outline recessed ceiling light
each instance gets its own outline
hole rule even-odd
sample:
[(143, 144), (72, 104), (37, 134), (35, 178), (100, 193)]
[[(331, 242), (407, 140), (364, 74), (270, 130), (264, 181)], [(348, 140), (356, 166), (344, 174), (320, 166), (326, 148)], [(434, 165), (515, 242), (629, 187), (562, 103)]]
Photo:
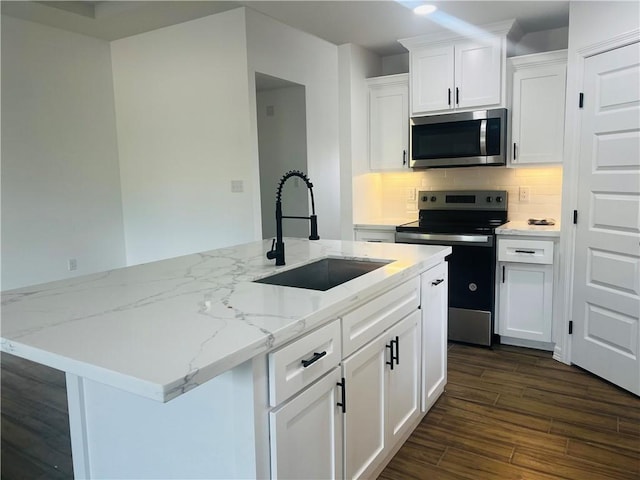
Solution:
[(428, 15), (432, 13), (437, 10), (437, 7), (433, 5), (425, 4), (417, 7), (413, 10), (415, 14), (420, 15)]

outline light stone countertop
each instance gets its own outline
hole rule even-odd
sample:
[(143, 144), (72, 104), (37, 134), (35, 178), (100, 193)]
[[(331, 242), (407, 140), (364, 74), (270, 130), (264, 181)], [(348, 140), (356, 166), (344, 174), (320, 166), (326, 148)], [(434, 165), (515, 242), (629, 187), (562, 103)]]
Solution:
[(495, 229), (495, 233), (498, 235), (510, 235), (533, 236), (558, 237), (560, 236), (560, 222), (556, 221), (555, 225), (550, 225), (546, 226), (542, 225), (529, 225), (527, 221), (510, 221)]
[[(411, 278), (443, 260), (451, 251), (451, 247), (327, 240), (313, 241), (285, 238), (287, 266), (278, 267), (264, 256), (271, 245), (271, 239), (3, 292), (2, 309), (1, 350), (45, 365), (159, 401), (165, 402), (230, 369), (325, 323), (359, 303)], [(395, 261), (372, 272), (324, 292), (256, 283), (252, 280), (325, 257), (386, 259)]]

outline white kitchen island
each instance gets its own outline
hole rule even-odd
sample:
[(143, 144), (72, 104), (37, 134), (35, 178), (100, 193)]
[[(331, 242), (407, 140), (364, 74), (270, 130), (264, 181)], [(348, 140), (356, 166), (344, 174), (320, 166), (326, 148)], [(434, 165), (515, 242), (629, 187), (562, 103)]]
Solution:
[[(314, 241), (286, 238), (286, 266), (278, 267), (264, 257), (271, 241), (257, 242), (4, 292), (2, 296), (2, 351), (66, 372), (74, 471), (75, 478), (269, 478), (275, 465), (273, 440), (270, 436), (269, 416), (275, 406), (270, 352), (332, 324), (344, 330), (343, 317), (382, 298), (405, 305), (393, 292), (410, 291), (420, 306), (420, 277), (442, 265), (451, 247), (350, 242), (326, 240)], [(387, 265), (324, 292), (256, 283), (252, 280), (326, 257), (392, 260)], [(338, 363), (343, 359), (341, 338), (332, 344)], [(430, 342), (446, 351), (446, 332)], [(341, 452), (334, 469), (338, 478), (344, 474)], [(313, 381), (323, 377), (322, 360), (308, 370), (317, 369)], [(379, 469), (382, 462), (376, 461), (359, 475)], [(431, 393), (440, 394), (444, 386), (441, 377)], [(412, 416), (411, 431), (425, 412), (423, 399), (422, 415)], [(446, 270), (432, 285), (446, 284)], [(436, 316), (447, 310), (425, 306)], [(384, 318), (397, 314), (393, 304)], [(386, 319), (380, 323), (380, 330), (390, 329)], [(418, 369), (425, 376), (424, 360)], [(414, 354), (424, 358), (421, 348)], [(298, 452), (284, 452), (294, 458)]]

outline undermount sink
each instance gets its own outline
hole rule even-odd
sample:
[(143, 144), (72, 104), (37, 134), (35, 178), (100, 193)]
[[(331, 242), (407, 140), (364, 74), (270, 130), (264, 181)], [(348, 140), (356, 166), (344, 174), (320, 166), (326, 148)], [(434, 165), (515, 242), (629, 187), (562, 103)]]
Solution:
[(254, 282), (283, 286), (324, 291), (349, 281), (360, 276), (389, 264), (393, 260), (364, 260), (341, 258), (326, 258), (256, 280)]

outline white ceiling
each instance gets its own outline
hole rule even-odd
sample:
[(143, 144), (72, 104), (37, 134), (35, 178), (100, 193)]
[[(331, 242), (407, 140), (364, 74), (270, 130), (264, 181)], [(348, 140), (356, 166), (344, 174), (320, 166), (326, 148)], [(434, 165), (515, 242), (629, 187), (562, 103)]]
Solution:
[(287, 1), (217, 1), (2, 1), (2, 13), (64, 29), (108, 40), (121, 38), (243, 6), (251, 8), (291, 26), (324, 39), (334, 44), (355, 43), (383, 56), (405, 52), (396, 39), (441, 31), (446, 29), (437, 21), (453, 17), (475, 25), (480, 25), (515, 18), (526, 33), (568, 25), (569, 1), (470, 1), (444, 0), (429, 2), (440, 7), (436, 14), (425, 18), (414, 15), (409, 7), (424, 2), (387, 0), (373, 1), (361, 0)]

